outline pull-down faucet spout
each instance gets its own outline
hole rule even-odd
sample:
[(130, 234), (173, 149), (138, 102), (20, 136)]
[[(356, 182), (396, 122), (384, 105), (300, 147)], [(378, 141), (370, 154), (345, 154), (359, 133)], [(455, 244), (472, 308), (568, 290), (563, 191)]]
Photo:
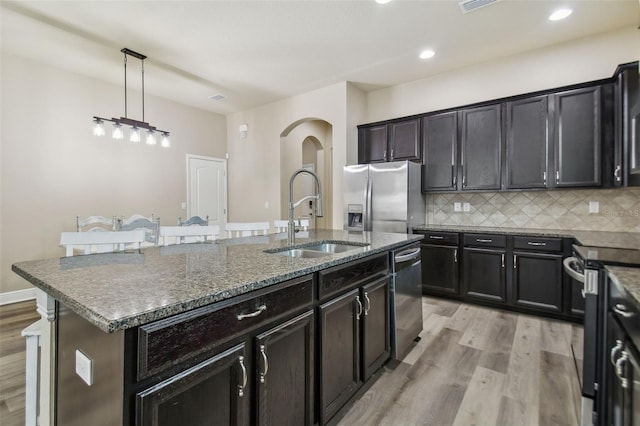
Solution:
[[(289, 206), (288, 229), (288, 244), (295, 244), (295, 234), (294, 211), (295, 207), (299, 206), (303, 202), (312, 199), (317, 199), (316, 210), (316, 217), (323, 217), (322, 192), (322, 188), (320, 180), (317, 174), (307, 169), (298, 169), (291, 175), (289, 186)], [(306, 196), (294, 203), (293, 200), (293, 183), (297, 175), (301, 174), (306, 173), (311, 175), (315, 179), (318, 190), (318, 195), (312, 195)]]

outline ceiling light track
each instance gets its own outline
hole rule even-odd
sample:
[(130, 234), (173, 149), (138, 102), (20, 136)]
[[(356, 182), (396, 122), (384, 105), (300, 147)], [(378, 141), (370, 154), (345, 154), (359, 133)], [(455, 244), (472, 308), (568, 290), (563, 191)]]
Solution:
[[(161, 134), (161, 146), (168, 148), (170, 145), (170, 132), (163, 130), (157, 128), (144, 121), (145, 110), (144, 105), (145, 92), (144, 91), (144, 61), (147, 56), (124, 47), (121, 51), (124, 55), (124, 78), (125, 100), (125, 117), (113, 118), (109, 119), (96, 116), (93, 117), (94, 126), (93, 133), (96, 136), (104, 136), (106, 133), (104, 126), (105, 121), (113, 124), (112, 135), (113, 139), (119, 140), (124, 138), (123, 125), (130, 126), (129, 135), (129, 141), (137, 143), (141, 141), (140, 129), (147, 130), (146, 145), (157, 145), (156, 133)], [(135, 57), (141, 61), (142, 91), (142, 121), (128, 118), (127, 79), (127, 56)]]

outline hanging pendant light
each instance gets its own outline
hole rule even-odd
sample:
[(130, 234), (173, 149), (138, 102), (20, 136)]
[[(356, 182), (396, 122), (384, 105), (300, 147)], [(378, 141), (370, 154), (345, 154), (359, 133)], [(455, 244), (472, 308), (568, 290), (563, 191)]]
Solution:
[[(93, 134), (96, 136), (103, 136), (106, 134), (104, 122), (109, 122), (113, 123), (112, 138), (117, 140), (124, 139), (123, 125), (130, 126), (129, 135), (129, 141), (136, 143), (141, 141), (140, 129), (147, 129), (147, 135), (145, 140), (147, 145), (156, 145), (157, 143), (155, 132), (158, 132), (162, 134), (161, 146), (165, 148), (170, 147), (169, 132), (164, 130), (160, 130), (144, 121), (144, 61), (147, 57), (144, 55), (124, 47), (121, 51), (124, 55), (124, 78), (125, 100), (125, 117), (107, 119), (94, 116)], [(142, 121), (128, 118), (127, 111), (127, 56), (133, 56), (141, 61), (142, 89)]]

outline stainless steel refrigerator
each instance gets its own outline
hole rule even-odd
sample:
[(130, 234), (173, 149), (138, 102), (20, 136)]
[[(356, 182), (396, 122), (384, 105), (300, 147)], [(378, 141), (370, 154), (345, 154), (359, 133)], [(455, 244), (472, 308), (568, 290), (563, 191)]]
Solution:
[(343, 192), (344, 196), (344, 229), (351, 231), (374, 231), (404, 233), (411, 233), (414, 226), (425, 224), (426, 218), (425, 198), (421, 191), (421, 168), (420, 164), (408, 161), (399, 161), (364, 165), (344, 166)]

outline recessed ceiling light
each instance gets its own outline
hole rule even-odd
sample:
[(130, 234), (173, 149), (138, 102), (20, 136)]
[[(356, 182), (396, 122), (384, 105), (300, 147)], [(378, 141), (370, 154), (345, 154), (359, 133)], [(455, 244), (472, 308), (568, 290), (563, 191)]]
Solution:
[(226, 96), (222, 94), (216, 94), (208, 97), (209, 99), (217, 101), (220, 101), (226, 98)]
[(568, 16), (572, 14), (572, 9), (564, 8), (563, 9), (559, 9), (554, 12), (550, 15), (548, 19), (552, 21), (556, 21), (564, 19), (568, 17)]
[(430, 49), (426, 49), (421, 52), (419, 56), (422, 59), (427, 59), (432, 58), (435, 54), (435, 52), (434, 51)]
[(377, 2), (375, 3), (381, 4), (385, 4), (390, 2), (392, 0), (374, 0)]

